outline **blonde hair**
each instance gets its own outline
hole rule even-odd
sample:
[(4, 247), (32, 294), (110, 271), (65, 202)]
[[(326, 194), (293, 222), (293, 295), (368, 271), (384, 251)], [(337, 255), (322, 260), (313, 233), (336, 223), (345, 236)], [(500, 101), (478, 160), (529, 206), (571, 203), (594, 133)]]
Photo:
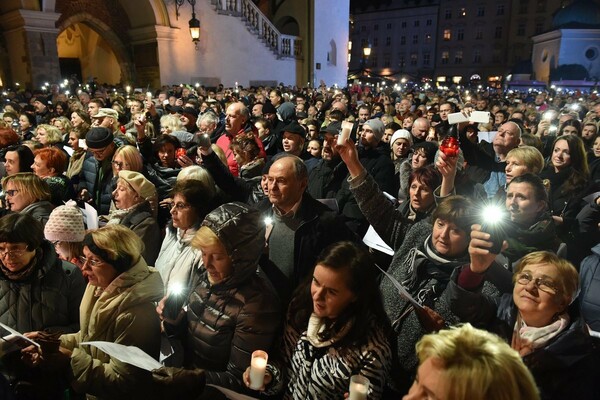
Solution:
[(48, 201), (52, 198), (48, 184), (42, 179), (32, 173), (28, 172), (26, 173), (18, 173), (2, 178), (2, 187), (4, 191), (6, 191), (8, 183), (12, 182), (15, 188), (29, 198), (31, 203), (38, 201)]
[(211, 174), (204, 168), (197, 165), (193, 165), (188, 167), (181, 169), (177, 176), (177, 182), (181, 181), (190, 180), (199, 181), (200, 185), (203, 186), (205, 192), (208, 198), (212, 198), (216, 195), (217, 191), (217, 187)]
[(568, 261), (551, 252), (545, 251), (538, 251), (525, 255), (515, 267), (513, 278), (513, 283), (515, 283), (518, 276), (523, 270), (527, 266), (531, 264), (549, 264), (555, 266), (559, 272), (557, 282), (556, 282), (559, 287), (559, 293), (562, 297), (564, 304), (569, 305), (576, 295), (579, 287), (579, 276), (575, 267)]
[(127, 256), (132, 260), (138, 260), (144, 249), (144, 244), (139, 236), (130, 229), (124, 226), (116, 224), (111, 224), (92, 231), (88, 232), (92, 239), (95, 245), (106, 253), (109, 259), (103, 261), (111, 262)]
[(46, 124), (39, 124), (35, 130), (36, 136), (39, 129), (43, 129), (46, 131), (47, 141), (49, 145), (54, 145), (52, 144), (60, 143), (62, 140), (62, 132), (56, 127), (52, 125)]
[(448, 384), (448, 392), (446, 398), (456, 400), (536, 400), (540, 398), (534, 379), (518, 353), (499, 337), (489, 332), (477, 329), (468, 324), (424, 336), (416, 345), (416, 351), (421, 364), (430, 358), (440, 361), (443, 369), (442, 374)]
[[(141, 155), (137, 148), (131, 145), (123, 145), (125, 146), (118, 147), (115, 152), (112, 160), (114, 161), (117, 156), (121, 157), (124, 163), (127, 163), (130, 167), (126, 169), (137, 172), (141, 172), (143, 168), (143, 160)], [(113, 164), (113, 175), (115, 176), (119, 175)]]
[(177, 115), (173, 114), (169, 114), (167, 115), (163, 115), (160, 119), (160, 126), (167, 129), (169, 134), (176, 131), (180, 131), (185, 130), (185, 128)]
[(70, 120), (66, 117), (62, 116), (55, 118), (55, 121), (60, 121), (63, 127), (63, 131), (64, 133), (68, 133), (71, 131), (72, 127)]
[(513, 157), (523, 162), (528, 169), (530, 173), (537, 175), (544, 167), (544, 160), (543, 156), (538, 149), (532, 146), (521, 146), (511, 150), (507, 153), (506, 158)]
[(191, 242), (192, 247), (196, 248), (196, 249), (204, 247), (211, 247), (217, 245), (223, 245), (218, 237), (208, 226), (203, 226), (199, 228)]

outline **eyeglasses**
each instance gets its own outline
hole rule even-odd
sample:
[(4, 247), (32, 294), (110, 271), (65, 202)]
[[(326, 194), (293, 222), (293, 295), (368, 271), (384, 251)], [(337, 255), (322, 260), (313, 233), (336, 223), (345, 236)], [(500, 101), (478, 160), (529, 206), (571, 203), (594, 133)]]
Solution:
[(187, 204), (179, 202), (180, 203), (175, 203), (171, 205), (171, 209), (173, 209), (173, 208), (177, 211), (182, 211), (191, 207), (189, 204)]
[(18, 258), (20, 257), (28, 251), (27, 248), (21, 249), (16, 249), (12, 250), (2, 249), (0, 247), (0, 258), (6, 258), (4, 257), (14, 258)]
[(557, 294), (559, 290), (554, 282), (546, 278), (540, 277), (534, 278), (528, 273), (521, 273), (517, 278), (517, 282), (522, 285), (526, 286), (533, 281), (535, 286), (540, 290), (547, 293), (552, 295)]
[(99, 156), (103, 154), (106, 150), (108, 147), (108, 146), (101, 149), (88, 149), (93, 155), (97, 155)]
[(88, 258), (84, 256), (80, 256), (79, 259), (80, 263), (84, 266), (87, 262), (90, 266), (95, 267), (96, 267), (102, 264), (103, 262), (104, 261), (93, 259), (88, 259)]
[(125, 167), (128, 167), (128, 163), (124, 162), (112, 161), (112, 164), (115, 168), (122, 169)]
[(14, 197), (17, 192), (18, 194), (19, 190), (15, 189), (11, 190), (5, 190), (6, 195), (10, 197)]

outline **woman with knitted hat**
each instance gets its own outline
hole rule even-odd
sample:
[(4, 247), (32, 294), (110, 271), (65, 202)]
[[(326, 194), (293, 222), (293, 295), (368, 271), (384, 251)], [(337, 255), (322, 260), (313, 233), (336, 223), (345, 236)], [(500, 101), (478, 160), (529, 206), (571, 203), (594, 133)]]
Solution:
[(69, 201), (64, 205), (58, 207), (52, 211), (44, 229), (44, 235), (46, 239), (54, 245), (56, 253), (60, 259), (68, 261), (76, 265), (81, 269), (83, 266), (79, 259), (82, 255), (83, 241), (85, 234), (84, 219), (83, 214), (74, 201)]
[(146, 262), (150, 265), (154, 265), (160, 249), (161, 243), (161, 236), (159, 227), (156, 220), (157, 208), (157, 197), (156, 190), (153, 184), (144, 177), (141, 173), (133, 171), (121, 170), (118, 174), (116, 188), (112, 193), (113, 199), (116, 209), (112, 210), (106, 218), (108, 224), (119, 224), (127, 227), (134, 231), (142, 240), (145, 245), (142, 254)]

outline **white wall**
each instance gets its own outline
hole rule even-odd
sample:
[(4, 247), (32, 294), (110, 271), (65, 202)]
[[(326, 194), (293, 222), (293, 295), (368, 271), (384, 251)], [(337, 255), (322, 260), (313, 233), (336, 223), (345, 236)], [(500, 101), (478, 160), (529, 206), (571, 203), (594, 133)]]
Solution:
[[(559, 58), (559, 65), (566, 64), (579, 64), (583, 66), (587, 69), (591, 77), (600, 77), (600, 29), (574, 29), (570, 30), (562, 30), (563, 34)], [(588, 49), (594, 49), (598, 56), (592, 60), (586, 58), (585, 54)]]
[[(314, 21), (313, 44), (314, 51), (313, 62), (314, 77), (313, 84), (318, 86), (322, 79), (329, 86), (336, 84), (342, 87), (346, 86), (347, 80), (348, 65), (347, 61), (349, 33), (349, 0), (314, 0)], [(335, 65), (327, 61), (327, 55), (331, 48), (330, 44), (331, 40), (335, 41), (337, 50)], [(317, 62), (321, 64), (321, 69), (317, 71), (316, 66)]]
[(248, 86), (250, 80), (278, 81), (288, 85), (297, 85), (297, 73), (300, 69), (299, 62), (294, 59), (277, 60), (276, 56), (255, 35), (250, 33), (239, 17), (219, 15), (209, 1), (196, 2), (196, 17), (201, 23), (201, 34), (197, 52), (195, 49), (189, 33), (188, 22), (191, 18), (191, 8), (187, 2), (180, 8), (179, 20), (174, 16), (174, 7), (169, 7), (170, 19), (174, 29), (174, 41), (159, 44), (160, 79), (163, 84), (192, 83), (192, 77), (200, 77), (215, 78), (227, 87), (232, 87), (236, 82), (243, 86)]

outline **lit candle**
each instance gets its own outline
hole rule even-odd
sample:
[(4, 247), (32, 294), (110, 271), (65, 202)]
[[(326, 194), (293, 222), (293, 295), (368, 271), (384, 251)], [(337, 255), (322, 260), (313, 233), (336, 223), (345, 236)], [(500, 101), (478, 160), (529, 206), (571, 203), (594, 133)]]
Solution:
[(366, 377), (358, 375), (353, 375), (350, 380), (349, 393), (348, 400), (367, 400), (367, 396), (370, 382)]
[(256, 390), (260, 389), (263, 385), (266, 370), (268, 355), (265, 351), (257, 350), (252, 353), (251, 365), (249, 374), (250, 382), (250, 388)]

